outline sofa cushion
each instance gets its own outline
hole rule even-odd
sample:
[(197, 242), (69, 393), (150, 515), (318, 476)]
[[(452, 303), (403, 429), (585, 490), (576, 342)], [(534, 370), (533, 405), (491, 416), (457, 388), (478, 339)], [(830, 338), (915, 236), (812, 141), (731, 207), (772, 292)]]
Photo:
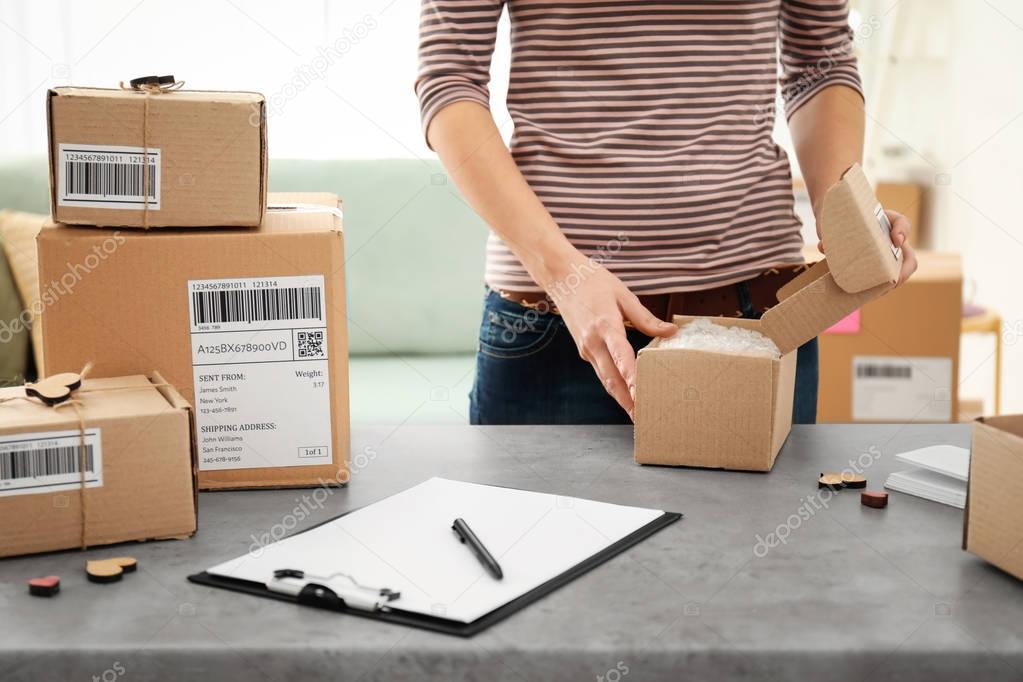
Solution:
[[(30, 335), (36, 364), (41, 366), (42, 350), (42, 327), (37, 323), (42, 310), (41, 306), (36, 245), (35, 238), (47, 216), (0, 209), (0, 239), (9, 269), (6, 273), (16, 285), (17, 296), (0, 295), (5, 307), (0, 321), (24, 331), (26, 342)], [(0, 330), (0, 342), (4, 336)]]

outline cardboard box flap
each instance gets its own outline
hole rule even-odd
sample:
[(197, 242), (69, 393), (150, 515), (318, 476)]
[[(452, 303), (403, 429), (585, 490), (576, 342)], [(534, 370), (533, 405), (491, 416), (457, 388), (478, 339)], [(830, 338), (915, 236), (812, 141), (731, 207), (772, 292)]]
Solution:
[(854, 164), (825, 195), (821, 228), (826, 251), (826, 259), (815, 264), (777, 291), (779, 303), (765, 313), (762, 320), (764, 330), (775, 342), (783, 354), (799, 347), (866, 303), (880, 296), (897, 282), (902, 262), (901, 250), (894, 248), (890, 238), (888, 223), (861, 168)]
[(859, 165), (855, 164), (844, 175), (842, 179), (828, 190), (823, 201), (821, 232), (827, 259), (834, 279), (843, 290), (852, 293), (862, 292), (887, 282), (893, 285), (897, 282), (902, 262), (902, 251), (893, 246), (890, 236), (890, 225), (865, 175)]
[(848, 292), (838, 285), (826, 261), (820, 261), (778, 291), (781, 301), (766, 312), (761, 319), (762, 329), (776, 344), (783, 354), (796, 349), (866, 303), (880, 296), (891, 288), (892, 283), (884, 282), (872, 288), (858, 292)]

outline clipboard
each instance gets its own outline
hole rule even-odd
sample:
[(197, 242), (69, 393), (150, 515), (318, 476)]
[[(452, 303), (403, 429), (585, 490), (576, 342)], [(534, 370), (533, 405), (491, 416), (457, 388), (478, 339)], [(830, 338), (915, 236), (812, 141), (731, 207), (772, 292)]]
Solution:
[[(188, 580), (193, 583), (337, 612), (462, 637), (470, 637), (486, 629), (554, 591), (682, 518), (681, 513), (661, 512), (650, 521), (534, 587), (468, 622), (447, 616), (443, 613), (429, 613), (401, 609), (399, 600), (381, 609), (370, 610), (350, 606), (334, 591), (317, 583), (311, 575), (309, 583), (290, 594), (270, 589), (267, 583), (215, 574), (209, 570), (188, 576)], [(310, 533), (374, 506), (369, 506), (351, 511), (290, 536), (281, 542)], [(471, 555), (466, 552), (464, 561), (472, 563)], [(497, 490), (517, 490), (504, 487)], [(428, 483), (444, 479), (432, 479)]]

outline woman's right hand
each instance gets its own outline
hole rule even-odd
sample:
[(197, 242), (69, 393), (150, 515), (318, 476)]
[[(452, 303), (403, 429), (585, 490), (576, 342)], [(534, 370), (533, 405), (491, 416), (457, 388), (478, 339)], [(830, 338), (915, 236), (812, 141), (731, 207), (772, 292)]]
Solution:
[(632, 418), (634, 409), (637, 363), (635, 354), (626, 334), (625, 323), (626, 319), (638, 330), (650, 336), (670, 336), (678, 331), (676, 325), (660, 320), (648, 310), (621, 280), (597, 262), (576, 251), (576, 255), (559, 266), (554, 280), (543, 285), (557, 307), (575, 341), (581, 358), (590, 363), (604, 387)]

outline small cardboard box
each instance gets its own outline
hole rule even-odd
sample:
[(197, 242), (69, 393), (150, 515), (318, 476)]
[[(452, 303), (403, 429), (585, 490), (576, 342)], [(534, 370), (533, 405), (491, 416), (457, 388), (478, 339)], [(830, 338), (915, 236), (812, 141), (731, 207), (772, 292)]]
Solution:
[(47, 96), (51, 203), (53, 220), (67, 224), (144, 228), (234, 226), (259, 226), (266, 202), (267, 166), (265, 100), (257, 93), (176, 90), (154, 93), (132, 90), (68, 87), (51, 89)]
[(973, 425), (968, 490), (964, 516), (963, 549), (975, 554), (1017, 578), (1023, 580), (1023, 500), (1018, 493), (1023, 483), (1023, 414), (980, 418)]
[[(822, 232), (829, 257), (806, 270), (778, 291), (779, 303), (767, 311), (761, 319), (712, 318), (715, 323), (757, 330), (773, 340), (783, 355), (778, 359), (686, 349), (661, 348), (659, 338), (639, 352), (635, 417), (635, 460), (644, 464), (677, 465), (760, 471), (769, 471), (790, 430), (797, 348), (860, 306), (889, 290), (897, 281), (902, 261), (901, 252), (892, 245), (887, 221), (862, 170), (856, 164), (827, 193), (823, 201)], [(678, 316), (674, 321), (682, 326), (694, 318)]]
[[(197, 526), (194, 468), (194, 446), (190, 405), (156, 373), (151, 381), (144, 376), (86, 379), (75, 395), (82, 422), (72, 407), (52, 408), (34, 400), (13, 399), (0, 405), (0, 557), (80, 547), (83, 539), (90, 546), (137, 540), (183, 538), (193, 535)], [(84, 497), (80, 470), (82, 423), (85, 428), (86, 471)], [(25, 394), (23, 387), (0, 388), (0, 401)]]
[(818, 422), (953, 422), (958, 420), (958, 373), (962, 315), (962, 269), (959, 255), (917, 251), (918, 270), (909, 280), (888, 294), (867, 304), (820, 335), (820, 382)]
[(43, 312), (43, 364), (47, 373), (74, 371), (92, 361), (94, 375), (118, 376), (154, 366), (196, 407), (199, 489), (317, 486), (347, 482), (349, 431), (347, 332), (342, 224), (338, 199), (332, 194), (271, 195), (271, 203), (293, 206), (287, 210), (269, 209), (259, 229), (164, 230), (145, 232), (45, 225), (37, 238)]

